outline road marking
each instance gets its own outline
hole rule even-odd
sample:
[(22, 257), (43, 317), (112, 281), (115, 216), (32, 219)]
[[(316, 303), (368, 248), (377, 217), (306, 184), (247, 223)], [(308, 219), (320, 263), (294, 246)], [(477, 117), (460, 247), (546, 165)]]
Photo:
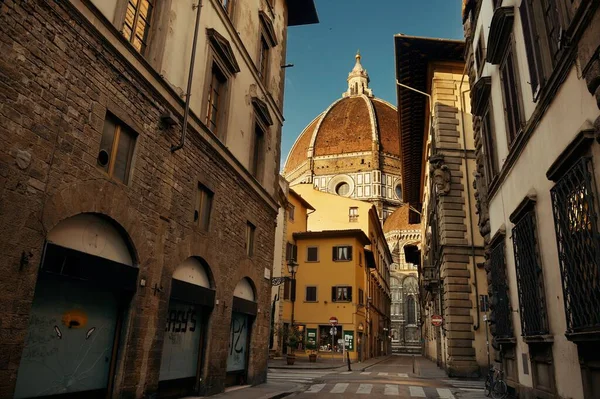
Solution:
[(362, 372), (361, 375), (369, 375), (372, 373), (370, 372)]
[(346, 375), (352, 374), (352, 371), (348, 371), (344, 372), (341, 372), (341, 374)]
[(450, 389), (444, 388), (437, 388), (438, 395), (440, 399), (455, 399), (455, 398), (451, 392)]
[(330, 393), (344, 393), (347, 388), (349, 384), (350, 383), (338, 383), (331, 389)]
[(382, 376), (386, 376), (389, 374), (386, 372), (381, 372), (377, 375)]
[(404, 378), (408, 378), (408, 374), (404, 373), (398, 373), (398, 377)]
[(310, 387), (309, 390), (305, 391), (305, 393), (317, 393), (321, 391), (325, 386), (327, 384), (315, 384)]
[(360, 384), (360, 385), (357, 391), (356, 390), (356, 394), (370, 394), (373, 387), (373, 385), (371, 384)]
[(390, 384), (386, 384), (385, 386), (384, 395), (395, 395), (393, 396), (399, 395), (399, 390), (397, 385)]
[(410, 386), (409, 388), (411, 397), (421, 397), (425, 398), (426, 396), (424, 391), (422, 387), (414, 386)]

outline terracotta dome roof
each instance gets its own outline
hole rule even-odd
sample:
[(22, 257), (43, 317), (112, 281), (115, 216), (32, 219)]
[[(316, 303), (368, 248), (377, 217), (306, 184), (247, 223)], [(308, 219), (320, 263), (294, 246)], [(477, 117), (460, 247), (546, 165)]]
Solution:
[(310, 145), (314, 142), (312, 156), (338, 155), (355, 152), (369, 152), (373, 150), (373, 140), (378, 139), (380, 143), (382, 152), (400, 157), (400, 150), (397, 109), (385, 101), (363, 95), (342, 98), (332, 104), (328, 110), (322, 113), (306, 127), (294, 144), (289, 154), (283, 172), (290, 172), (302, 164), (309, 156)]
[(338, 155), (357, 152), (369, 152), (373, 151), (375, 141), (379, 141), (381, 152), (400, 157), (400, 142), (398, 116), (397, 109), (391, 104), (385, 101), (374, 97), (369, 86), (369, 76), (360, 63), (361, 57), (357, 53), (356, 58), (356, 64), (348, 76), (348, 90), (344, 93), (342, 98), (333, 103), (307, 126), (297, 139), (289, 154), (284, 167), (284, 175), (293, 171), (311, 157)]
[(384, 233), (396, 230), (409, 230), (420, 229), (420, 224), (409, 224), (409, 205), (403, 205), (395, 211), (386, 219), (384, 223), (383, 228)]

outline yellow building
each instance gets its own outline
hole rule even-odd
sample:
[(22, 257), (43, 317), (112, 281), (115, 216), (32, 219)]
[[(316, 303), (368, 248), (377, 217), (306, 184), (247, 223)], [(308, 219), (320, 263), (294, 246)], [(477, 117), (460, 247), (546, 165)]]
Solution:
[[(299, 264), (296, 276), (296, 299), (294, 303), (294, 325), (298, 327), (304, 337), (298, 348), (305, 349), (308, 339), (314, 339), (320, 353), (331, 353), (332, 358), (342, 353), (335, 353), (336, 339), (346, 339), (352, 343), (350, 353), (352, 360), (361, 360), (391, 353), (390, 297), (390, 266), (392, 259), (375, 206), (369, 203), (322, 192), (313, 188), (311, 184), (300, 184), (289, 190), (288, 222), (286, 226), (287, 256), (282, 265), (282, 276), (289, 276), (286, 263), (292, 258)], [(279, 290), (282, 301), (280, 323), (284, 328), (292, 324), (292, 284), (289, 279)], [(332, 337), (327, 327), (331, 316), (337, 317), (342, 327), (338, 329), (333, 345), (327, 346)], [(352, 258), (345, 260), (334, 260), (334, 247)], [(307, 215), (307, 219), (298, 220), (297, 214)], [(348, 299), (344, 301), (337, 301), (338, 294)], [(314, 207), (314, 212), (307, 212), (307, 205)], [(285, 355), (287, 348), (283, 345), (281, 353)], [(290, 220), (292, 210), (295, 216)], [(302, 356), (303, 350), (296, 353)]]
[[(276, 280), (289, 276), (287, 269), (287, 261), (291, 254), (290, 251), (294, 233), (307, 231), (307, 219), (310, 212), (314, 212), (314, 208), (291, 188), (282, 176), (280, 182), (280, 208), (277, 220), (277, 225), (275, 241), (275, 251), (272, 277)], [(286, 354), (286, 349), (282, 337), (277, 326), (286, 327), (290, 325), (291, 303), (283, 300), (285, 288), (290, 286), (276, 283), (273, 287), (271, 296), (272, 310), (271, 336), (269, 350), (274, 355)], [(287, 319), (283, 318), (286, 313)]]
[[(342, 353), (342, 340), (348, 343), (347, 347), (351, 360), (361, 360), (365, 358), (366, 349), (363, 336), (367, 320), (365, 285), (367, 272), (365, 246), (371, 242), (361, 229), (303, 232), (292, 234), (297, 246), (297, 255), (298, 270), (296, 274), (296, 295), (294, 305), (294, 325), (302, 332), (303, 338), (298, 348), (305, 349), (310, 341), (323, 356), (339, 357)], [(333, 316), (339, 321), (333, 335), (330, 320)], [(291, 289), (285, 289), (284, 298), (290, 299), (293, 294)]]

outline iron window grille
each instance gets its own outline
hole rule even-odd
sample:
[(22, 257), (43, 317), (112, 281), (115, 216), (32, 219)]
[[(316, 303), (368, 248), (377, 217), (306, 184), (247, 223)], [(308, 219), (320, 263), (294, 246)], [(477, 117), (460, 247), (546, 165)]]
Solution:
[(510, 308), (508, 294), (508, 288), (506, 282), (504, 243), (501, 241), (492, 247), (490, 255), (490, 264), (493, 296), (492, 307), (493, 312), (491, 320), (495, 325), (495, 336), (498, 338), (512, 338), (513, 336), (510, 313)]
[(560, 269), (561, 274), (567, 324), (567, 333), (574, 333), (594, 331), (600, 331), (600, 262), (600, 236), (598, 232), (597, 197), (591, 157), (583, 157), (570, 168), (556, 183), (551, 192)]
[(524, 214), (516, 223), (512, 231), (512, 236), (516, 269), (518, 294), (520, 309), (522, 336), (544, 335), (548, 333), (548, 329), (543, 280), (542, 269), (539, 258), (536, 229), (535, 211), (532, 209)]

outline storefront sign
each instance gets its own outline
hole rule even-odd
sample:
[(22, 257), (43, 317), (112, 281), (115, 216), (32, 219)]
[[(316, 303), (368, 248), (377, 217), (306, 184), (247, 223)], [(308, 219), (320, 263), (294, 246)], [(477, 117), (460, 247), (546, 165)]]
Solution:
[(162, 381), (190, 377), (196, 376), (198, 360), (201, 330), (200, 318), (196, 306), (171, 299), (169, 305), (169, 310), (165, 330), (165, 334), (159, 378)]
[(354, 331), (344, 331), (344, 338), (346, 350), (351, 351), (355, 350), (354, 349)]
[(248, 316), (240, 313), (233, 313), (232, 317), (230, 334), (229, 351), (227, 362), (227, 372), (244, 370), (246, 366), (247, 340), (248, 336)]

